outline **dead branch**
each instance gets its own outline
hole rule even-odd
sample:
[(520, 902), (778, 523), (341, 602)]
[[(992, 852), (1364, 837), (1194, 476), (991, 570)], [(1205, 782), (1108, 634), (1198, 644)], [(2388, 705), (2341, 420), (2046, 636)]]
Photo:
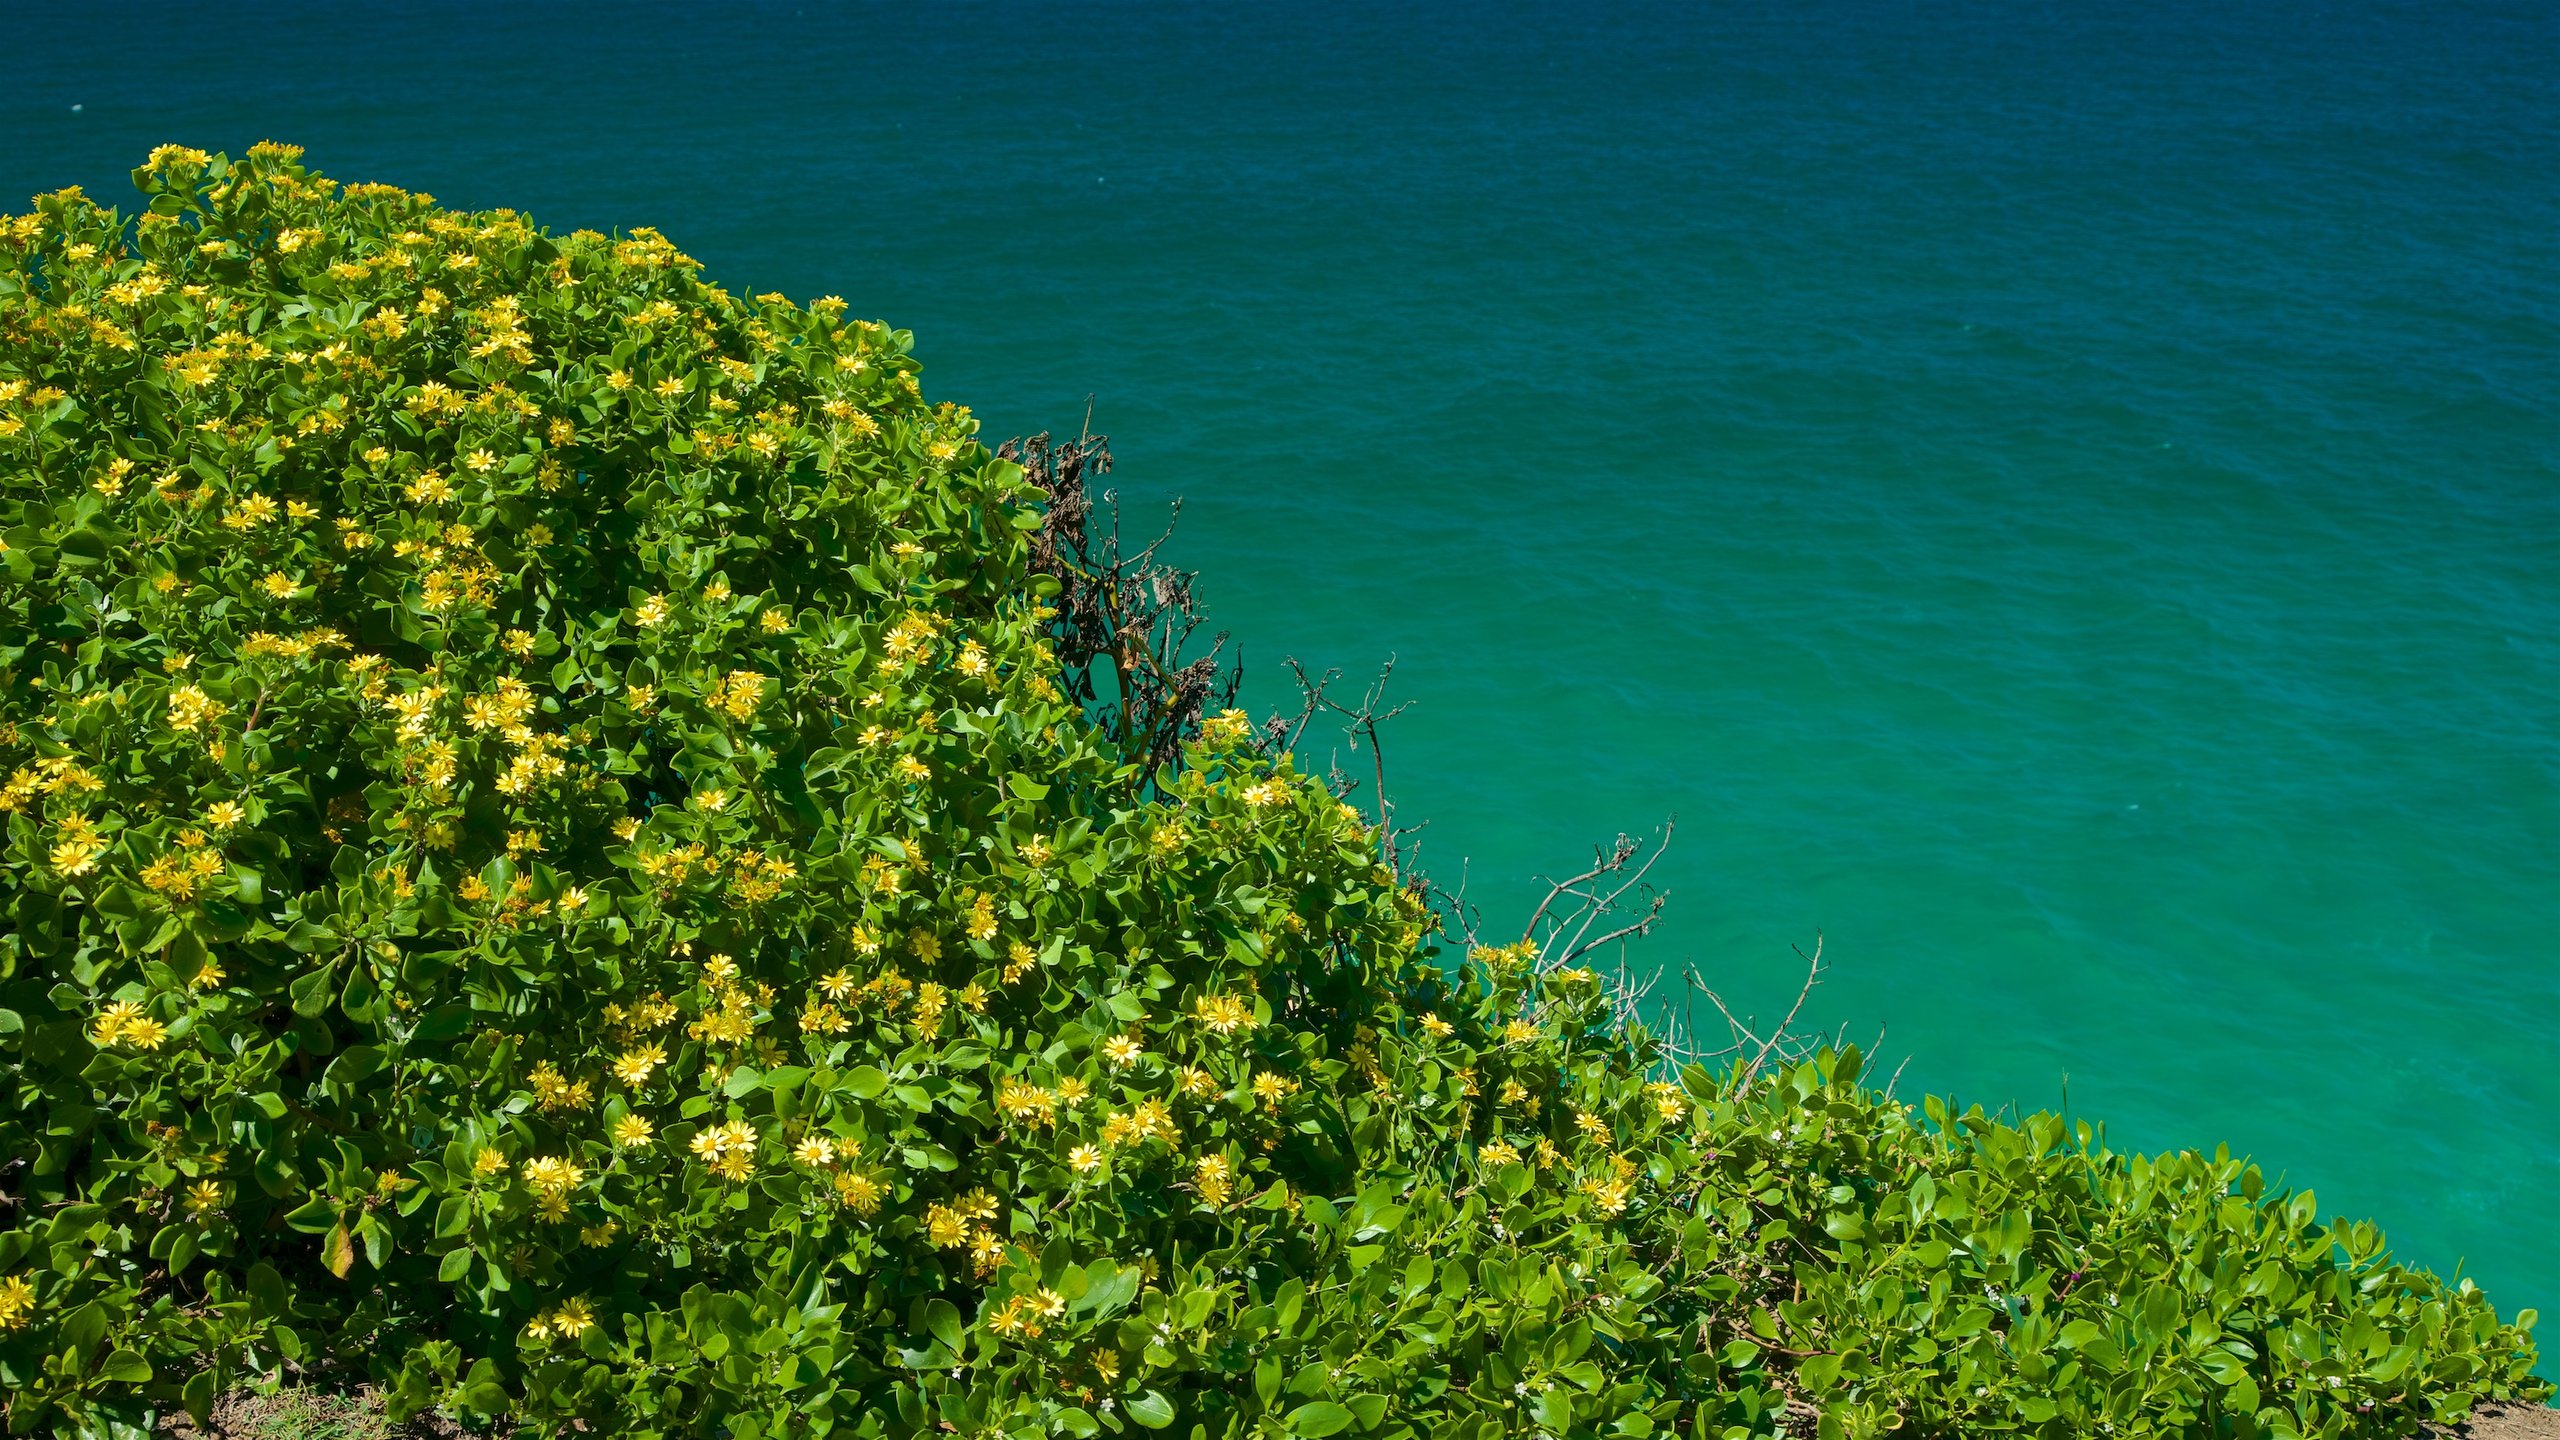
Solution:
[[(1592, 868), (1564, 880), (1553, 882), (1523, 930), (1522, 942), (1535, 945), (1541, 969), (1569, 966), (1584, 955), (1608, 945), (1649, 934), (1669, 899), (1650, 885), (1649, 873), (1668, 848), (1677, 825), (1675, 817), (1667, 820), (1651, 846), (1621, 833), (1610, 846), (1596, 848)], [(1569, 898), (1574, 903), (1559, 911), (1558, 902)]]
[(1774, 1051), (1801, 1009), (1824, 969), (1822, 937), (1818, 931), (1816, 948), (1811, 956), (1806, 956), (1800, 947), (1791, 947), (1799, 957), (1807, 961), (1807, 974), (1790, 1009), (1744, 1071), (1740, 1083), (1747, 1084)]
[(1210, 711), (1231, 706), (1241, 682), (1241, 664), (1221, 662), (1229, 636), (1217, 632), (1205, 656), (1183, 657), (1204, 622), (1194, 585), (1198, 575), (1158, 561), (1181, 510), (1177, 500), (1163, 532), (1132, 554), (1123, 549), (1117, 492), (1101, 491), (1098, 507), (1108, 511), (1108, 528), (1096, 527), (1094, 480), (1112, 469), (1107, 437), (1091, 434), (1089, 428), (1072, 441), (1056, 443), (1047, 433), (1007, 441), (996, 454), (1017, 464), (1047, 499), (1040, 527), (1029, 540), (1029, 569), (1057, 584), (1048, 630), (1059, 655), (1067, 691), (1152, 781), (1170, 772)]
[[(1295, 750), (1309, 726), (1320, 716), (1334, 716), (1343, 722), (1342, 733), (1355, 752), (1365, 749), (1370, 757), (1371, 816), (1378, 829), (1384, 862), (1400, 882), (1415, 880), (1418, 848), (1406, 842), (1428, 824), (1397, 825), (1396, 808), (1388, 790), (1380, 727), (1403, 713), (1412, 702), (1385, 705), (1385, 692), (1397, 660), (1391, 654), (1356, 705), (1335, 699), (1330, 689), (1341, 676), (1337, 669), (1312, 677), (1294, 656), (1286, 661), (1302, 692), (1299, 716), (1288, 722), (1275, 717), (1265, 727), (1285, 751)], [(1332, 784), (1335, 795), (1347, 796), (1358, 787), (1336, 767)]]

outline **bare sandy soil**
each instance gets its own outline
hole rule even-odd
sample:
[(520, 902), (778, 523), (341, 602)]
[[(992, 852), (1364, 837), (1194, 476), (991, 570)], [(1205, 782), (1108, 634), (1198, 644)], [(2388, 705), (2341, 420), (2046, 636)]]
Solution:
[(2482, 1406), (2468, 1425), (2436, 1432), (2445, 1436), (2467, 1437), (2471, 1440), (2560, 1440), (2560, 1411), (2540, 1406)]

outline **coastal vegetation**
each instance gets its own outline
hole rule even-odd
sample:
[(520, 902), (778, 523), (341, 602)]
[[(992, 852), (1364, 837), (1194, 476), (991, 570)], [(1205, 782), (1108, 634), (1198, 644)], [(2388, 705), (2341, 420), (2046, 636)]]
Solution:
[(1187, 583), (1089, 526), (1091, 443), (986, 448), (967, 409), (924, 399), (908, 336), (822, 300), (728, 294), (658, 232), (551, 234), (514, 212), (459, 213), (388, 185), (336, 185), (271, 143), (235, 159), (165, 146), (137, 171), (138, 215), (61, 191), (0, 231), (0, 1332), (10, 1429), (129, 1436), (251, 1384), (378, 1385), (393, 1412), (537, 1434), (1323, 1437), (2403, 1435), (2492, 1399), (2541, 1398), (2530, 1315), (2392, 1260), (2382, 1236), (2220, 1152), (2122, 1155), (2086, 1124), (1893, 1099), (1854, 1049), (1761, 1036), (1715, 1057), (1667, 1043), (1602, 972), (1639, 847), (1620, 845), (1498, 937), (1410, 871), (1381, 797), (1298, 769), (1291, 725), (1254, 726), (1192, 660)]

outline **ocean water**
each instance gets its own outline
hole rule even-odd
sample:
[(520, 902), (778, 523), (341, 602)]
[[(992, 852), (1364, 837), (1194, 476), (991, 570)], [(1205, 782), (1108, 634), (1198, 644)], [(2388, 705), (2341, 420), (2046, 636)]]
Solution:
[(1388, 778), (1435, 871), (1507, 924), (1595, 843), (1678, 816), (1665, 921), (1630, 964), (1699, 972), (1745, 1009), (1782, 1011), (1817, 931), (1833, 968), (1805, 1012), (1907, 1063), (1902, 1090), (2074, 1111), (2131, 1148), (2232, 1144), (2342, 1213), (2381, 1218), (2408, 1260), (2476, 1276), (2506, 1308), (2560, 1305), (2560, 94), (2560, 18), (2537, 0), (2284, 0), (2108, 6), (1814, 1), (1787, 5), (531, 5), (41, 8), (13, 17), (0, 135), (0, 197), (80, 182), (107, 196), (153, 143), (301, 142), (324, 171), (530, 211), (553, 227), (659, 225), (733, 288), (837, 295), (918, 333), (930, 394), (974, 404), (993, 435), (1079, 425), (1090, 402), (1139, 512), (1187, 499), (1176, 547), (1243, 650), (1258, 706), (1286, 699), (1284, 656), (1359, 673), (1397, 657)]

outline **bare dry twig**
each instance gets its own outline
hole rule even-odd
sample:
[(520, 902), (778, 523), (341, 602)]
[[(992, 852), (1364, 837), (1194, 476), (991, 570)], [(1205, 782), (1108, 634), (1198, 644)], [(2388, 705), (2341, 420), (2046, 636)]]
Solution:
[(1108, 529), (1095, 526), (1094, 480), (1112, 469), (1107, 437), (1092, 434), (1088, 427), (1073, 441), (1055, 442), (1047, 433), (1007, 441), (996, 453), (1016, 463), (1047, 498), (1042, 526), (1030, 539), (1030, 569), (1058, 583), (1051, 628), (1070, 696), (1091, 713), (1125, 754), (1142, 759), (1150, 780), (1171, 770), (1209, 712), (1232, 704), (1241, 682), (1241, 665), (1221, 662), (1229, 636), (1217, 632), (1207, 654), (1186, 660), (1182, 655), (1205, 622), (1194, 586), (1197, 574), (1158, 561), (1182, 508), (1175, 502), (1163, 533), (1133, 553), (1123, 550), (1117, 492), (1101, 491), (1098, 506), (1108, 512)]
[[(1424, 825), (1397, 825), (1394, 804), (1388, 793), (1380, 727), (1409, 708), (1411, 701), (1387, 707), (1384, 694), (1397, 660), (1390, 655), (1356, 706), (1334, 698), (1330, 689), (1341, 677), (1337, 669), (1312, 677), (1294, 656), (1286, 660), (1302, 692), (1301, 712), (1291, 721), (1275, 716), (1264, 728), (1275, 750), (1294, 750), (1313, 721), (1324, 714), (1342, 719), (1344, 735), (1355, 752), (1365, 748), (1371, 759), (1371, 800), (1386, 865), (1402, 881), (1412, 881), (1420, 847), (1407, 843)], [(1335, 794), (1347, 796), (1358, 787), (1336, 768), (1331, 784)]]

